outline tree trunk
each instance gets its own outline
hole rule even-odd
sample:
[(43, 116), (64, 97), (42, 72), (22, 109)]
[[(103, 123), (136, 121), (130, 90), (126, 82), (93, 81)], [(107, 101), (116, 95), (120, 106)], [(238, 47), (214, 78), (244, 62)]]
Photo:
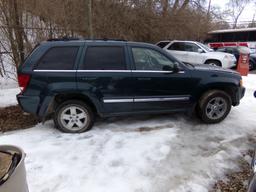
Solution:
[(163, 10), (162, 13), (163, 17), (166, 17), (168, 15), (169, 1), (170, 0), (162, 0), (162, 3), (161, 1)]
[[(24, 57), (25, 57), (24, 49), (23, 32), (24, 34), (22, 23), (22, 14), (19, 13), (18, 7), (17, 0), (14, 0), (12, 1), (13, 5), (13, 12), (14, 28), (15, 26), (14, 31), (16, 38), (18, 51), (19, 53), (19, 59), (21, 63), (24, 61)], [(19, 65), (19, 63), (16, 63), (16, 65)]]
[(94, 34), (93, 36), (93, 30), (92, 15), (93, 17), (92, 12), (92, 0), (88, 0), (88, 20), (89, 22), (88, 23), (89, 27), (88, 25), (89, 29), (89, 34), (90, 38), (93, 38)]

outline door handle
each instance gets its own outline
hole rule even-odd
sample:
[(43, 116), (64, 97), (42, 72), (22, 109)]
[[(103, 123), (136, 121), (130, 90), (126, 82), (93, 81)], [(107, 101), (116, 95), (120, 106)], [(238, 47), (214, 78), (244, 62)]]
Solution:
[(146, 81), (148, 81), (152, 79), (149, 77), (140, 77), (138, 78), (137, 79), (137, 80)]

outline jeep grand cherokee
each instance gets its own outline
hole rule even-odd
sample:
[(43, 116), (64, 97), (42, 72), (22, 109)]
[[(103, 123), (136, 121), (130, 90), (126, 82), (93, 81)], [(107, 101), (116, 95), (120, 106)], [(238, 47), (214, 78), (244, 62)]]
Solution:
[(64, 132), (77, 133), (89, 130), (93, 125), (95, 116), (105, 117), (122, 115), (156, 113), (195, 111), (204, 123), (217, 123), (223, 120), (228, 114), (233, 106), (238, 105), (245, 91), (242, 85), (241, 76), (236, 72), (218, 67), (206, 65), (195, 65), (185, 64), (179, 61), (165, 51), (154, 45), (150, 44), (117, 40), (57, 39), (43, 42), (35, 48), (18, 70), (18, 80), (22, 91), (17, 97), (19, 103), (23, 110), (36, 115), (42, 119), (52, 115), (57, 128)]

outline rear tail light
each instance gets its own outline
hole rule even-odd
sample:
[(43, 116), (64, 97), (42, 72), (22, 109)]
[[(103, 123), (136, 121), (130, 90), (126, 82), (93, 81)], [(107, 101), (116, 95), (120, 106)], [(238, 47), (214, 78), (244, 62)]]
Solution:
[(30, 75), (26, 74), (18, 74), (18, 82), (21, 89), (21, 92), (24, 92), (29, 83), (30, 79)]

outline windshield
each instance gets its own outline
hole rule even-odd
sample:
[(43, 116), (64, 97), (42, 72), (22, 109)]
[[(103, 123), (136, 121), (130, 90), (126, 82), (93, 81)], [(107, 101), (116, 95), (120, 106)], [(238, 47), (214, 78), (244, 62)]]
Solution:
[(255, 54), (256, 53), (256, 49), (254, 48), (250, 48), (250, 54)]
[(207, 46), (203, 44), (198, 42), (198, 44), (206, 50), (206, 51), (211, 52), (214, 50), (212, 49)]

